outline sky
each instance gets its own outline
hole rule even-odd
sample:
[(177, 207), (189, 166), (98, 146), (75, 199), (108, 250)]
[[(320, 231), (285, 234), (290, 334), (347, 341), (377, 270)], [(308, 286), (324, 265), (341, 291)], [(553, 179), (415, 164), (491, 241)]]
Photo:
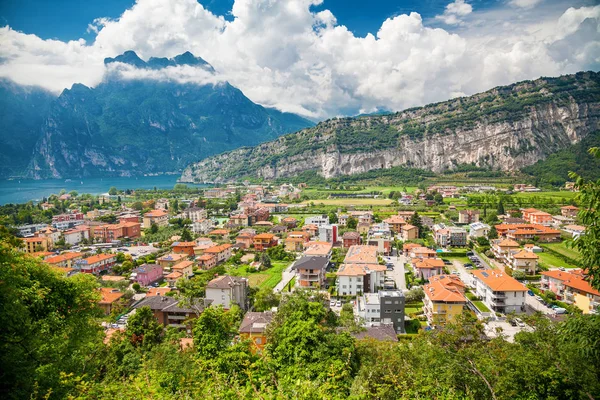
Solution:
[[(228, 81), (257, 103), (317, 119), (385, 110), (393, 111), (475, 93), (520, 80), (600, 69), (600, 6), (597, 0), (413, 0), (401, 1), (367, 0), (118, 0), (1, 0), (0, 5), (0, 76), (25, 85), (39, 85), (58, 94), (75, 83), (95, 86), (116, 73), (122, 79), (151, 79), (210, 84)], [(217, 72), (211, 76), (190, 67), (170, 67), (158, 74), (117, 64), (104, 65), (104, 59), (133, 49), (141, 58), (170, 57), (189, 51), (211, 63)]]

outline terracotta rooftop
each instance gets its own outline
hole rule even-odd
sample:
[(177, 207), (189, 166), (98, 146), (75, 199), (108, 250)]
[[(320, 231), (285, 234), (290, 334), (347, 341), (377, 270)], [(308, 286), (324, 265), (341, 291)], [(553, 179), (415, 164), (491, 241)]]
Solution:
[(56, 264), (83, 256), (83, 253), (75, 252), (71, 252), (73, 253), (65, 253), (51, 257), (48, 258), (44, 261), (50, 264)]
[(113, 258), (117, 258), (115, 254), (99, 254), (84, 259), (88, 264), (92, 264), (106, 260)]
[(514, 258), (521, 259), (539, 259), (539, 256), (532, 252), (523, 250), (513, 255)]
[(308, 256), (327, 256), (331, 251), (333, 247), (331, 243), (318, 241), (314, 241), (310, 242), (306, 242), (304, 250), (304, 254)]
[(476, 270), (472, 272), (477, 279), (481, 281), (493, 291), (527, 291), (528, 289), (523, 284), (519, 282), (515, 279), (503, 273), (497, 272), (490, 270), (483, 271), (479, 270)]
[(361, 245), (354, 245), (349, 248), (343, 263), (350, 264), (348, 263), (369, 264), (378, 264), (377, 251), (377, 246)]
[(146, 295), (146, 297), (159, 296), (164, 296), (173, 289), (169, 288), (171, 287), (150, 287)]
[(101, 295), (101, 299), (100, 304), (111, 304), (113, 303), (122, 297), (123, 297), (124, 293), (120, 292), (118, 289), (112, 288), (102, 288), (100, 289)]
[(227, 243), (225, 244), (223, 244), (211, 247), (204, 250), (205, 255), (206, 254), (209, 254), (220, 253), (232, 247), (232, 245)]
[(600, 292), (592, 287), (586, 280), (577, 278), (572, 278), (564, 282), (563, 281), (564, 286), (569, 287), (578, 291), (596, 296), (600, 296)]
[(433, 302), (459, 302), (466, 303), (466, 299), (464, 295), (456, 288), (446, 284), (442, 281), (439, 280), (423, 286), (424, 291), (426, 296)]

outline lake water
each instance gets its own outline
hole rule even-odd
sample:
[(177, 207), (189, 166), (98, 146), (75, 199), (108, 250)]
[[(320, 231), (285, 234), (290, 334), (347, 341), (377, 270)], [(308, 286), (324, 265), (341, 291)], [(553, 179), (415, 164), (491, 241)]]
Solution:
[(80, 193), (100, 194), (108, 192), (109, 188), (113, 186), (120, 190), (131, 189), (151, 189), (155, 187), (159, 189), (172, 189), (177, 182), (179, 175), (160, 175), (162, 176), (128, 177), (102, 178), (75, 179), (71, 181), (66, 181), (62, 179), (36, 180), (0, 180), (0, 204), (17, 203), (24, 203), (31, 200), (38, 201), (52, 194), (58, 194), (63, 188), (67, 193), (74, 190)]

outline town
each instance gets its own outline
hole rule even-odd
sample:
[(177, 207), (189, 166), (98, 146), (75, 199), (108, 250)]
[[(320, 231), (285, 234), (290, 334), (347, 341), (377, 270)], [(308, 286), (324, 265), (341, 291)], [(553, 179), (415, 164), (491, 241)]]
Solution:
[[(267, 344), (266, 331), (280, 302), (297, 290), (321, 295), (327, 307), (339, 315), (346, 313), (361, 329), (352, 333), (358, 337), (397, 342), (399, 335), (414, 335), (423, 330), (437, 330), (467, 311), (482, 321), (491, 337), (501, 334), (511, 341), (516, 333), (530, 328), (523, 320), (537, 312), (557, 321), (572, 313), (596, 314), (600, 301), (600, 293), (588, 284), (585, 270), (579, 267), (578, 252), (567, 243), (585, 232), (586, 226), (579, 226), (572, 185), (545, 199), (539, 189), (526, 184), (502, 189), (487, 185), (413, 187), (364, 192), (322, 190), (320, 197), (328, 199), (306, 199), (314, 190), (305, 184), (245, 184), (195, 190), (178, 184), (180, 191), (112, 191), (98, 196), (60, 193), (31, 206), (36, 214), (52, 220), (47, 223), (16, 224), (13, 229), (23, 240), (22, 251), (45, 262), (66, 276), (89, 274), (97, 276), (106, 338), (126, 328), (128, 319), (140, 309), (148, 307), (164, 327), (176, 327), (186, 333), (181, 343), (192, 340), (192, 322), (206, 307), (239, 308), (246, 314), (239, 327), (239, 336), (251, 339), (259, 351)], [(541, 204), (537, 207), (517, 207), (520, 200), (533, 199)], [(539, 196), (515, 197), (522, 193)]]

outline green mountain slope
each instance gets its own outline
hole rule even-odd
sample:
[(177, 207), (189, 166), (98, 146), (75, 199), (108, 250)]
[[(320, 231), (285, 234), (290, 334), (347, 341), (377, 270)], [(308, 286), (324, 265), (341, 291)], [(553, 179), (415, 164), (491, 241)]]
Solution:
[(347, 118), (334, 118), (307, 129), (252, 148), (243, 148), (203, 160), (188, 167), (182, 175), (182, 181), (225, 181), (251, 177), (270, 179), (290, 177), (309, 171), (314, 171), (327, 178), (343, 175), (350, 175), (400, 166), (442, 172), (466, 165), (496, 170), (515, 171), (532, 164), (555, 152), (581, 140), (590, 133), (600, 129), (600, 74), (595, 72), (582, 72), (573, 75), (527, 81), (493, 89), (483, 93), (390, 114)]

